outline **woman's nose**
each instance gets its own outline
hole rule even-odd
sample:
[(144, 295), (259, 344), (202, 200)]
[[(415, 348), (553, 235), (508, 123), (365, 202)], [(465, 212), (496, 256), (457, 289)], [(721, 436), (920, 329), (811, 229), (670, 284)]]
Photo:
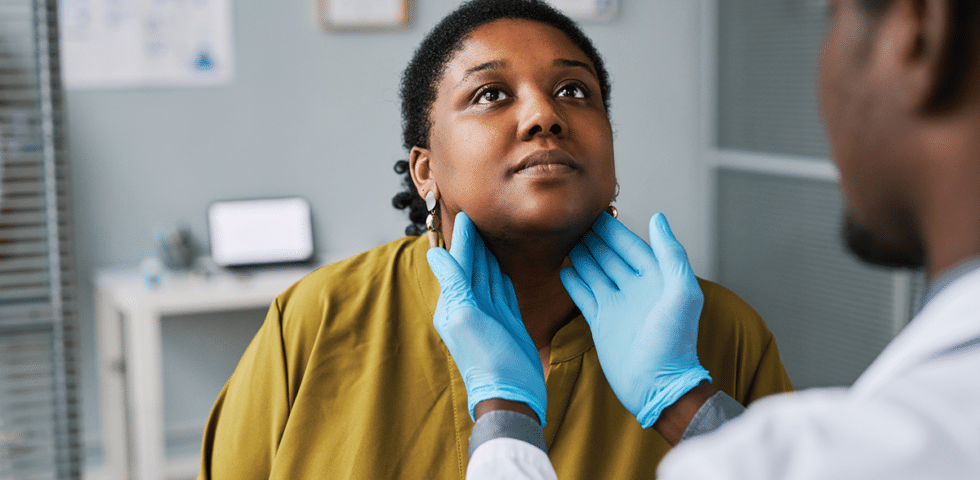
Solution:
[(540, 135), (562, 137), (568, 134), (568, 128), (567, 124), (560, 114), (552, 98), (540, 98), (536, 99), (532, 99), (526, 107), (519, 131), (523, 141), (529, 141)]

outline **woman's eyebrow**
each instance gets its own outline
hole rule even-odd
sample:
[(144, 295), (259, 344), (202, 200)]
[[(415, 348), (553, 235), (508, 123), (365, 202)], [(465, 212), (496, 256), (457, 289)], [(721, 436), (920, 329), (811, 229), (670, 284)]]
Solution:
[(461, 84), (471, 75), (478, 72), (488, 70), (499, 70), (507, 67), (506, 61), (500, 60), (495, 60), (478, 65), (466, 70), (457, 85)]
[[(466, 70), (457, 85), (459, 85), (466, 81), (470, 76), (481, 71), (494, 70), (501, 70), (507, 68), (507, 62), (503, 60), (495, 60), (486, 62), (470, 68)], [(553, 66), (564, 68), (583, 68), (589, 72), (594, 76), (598, 76), (591, 65), (581, 61), (560, 58), (553, 61)]]
[(587, 63), (576, 60), (566, 59), (562, 59), (560, 58), (553, 61), (553, 65), (557, 67), (577, 67), (584, 68), (594, 76), (598, 76), (597, 75), (593, 68)]

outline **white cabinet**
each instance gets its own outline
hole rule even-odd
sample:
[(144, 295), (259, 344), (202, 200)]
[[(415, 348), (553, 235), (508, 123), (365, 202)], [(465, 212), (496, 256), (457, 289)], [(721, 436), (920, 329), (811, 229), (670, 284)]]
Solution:
[(102, 404), (103, 431), (102, 436), (108, 471), (113, 479), (152, 480), (176, 476), (193, 475), (199, 463), (199, 458), (166, 459), (165, 448), (161, 323), (167, 316), (191, 314), (204, 315), (212, 313), (268, 307), (277, 295), (311, 271), (312, 267), (253, 271), (247, 275), (222, 272), (207, 276), (196, 274), (164, 274), (156, 288), (148, 288), (142, 276), (137, 270), (102, 270), (97, 273), (95, 298), (97, 319), (99, 376)]

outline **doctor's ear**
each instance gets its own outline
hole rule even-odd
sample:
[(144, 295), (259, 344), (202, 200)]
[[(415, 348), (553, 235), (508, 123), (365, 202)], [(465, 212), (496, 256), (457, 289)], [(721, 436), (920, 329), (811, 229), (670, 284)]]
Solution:
[(892, 73), (887, 80), (891, 88), (906, 107), (912, 110), (926, 111), (941, 110), (954, 101), (960, 89), (957, 63), (954, 53), (957, 33), (952, 3), (948, 0), (903, 0), (894, 2), (893, 6), (883, 12), (878, 27), (873, 34), (877, 37), (877, 49), (883, 56), (881, 65)]

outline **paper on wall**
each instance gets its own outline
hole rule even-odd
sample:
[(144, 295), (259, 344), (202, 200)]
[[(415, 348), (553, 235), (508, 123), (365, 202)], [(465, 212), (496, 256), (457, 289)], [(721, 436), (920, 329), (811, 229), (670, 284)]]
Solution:
[(233, 78), (232, 20), (230, 0), (59, 0), (62, 72), (64, 85), (69, 89), (153, 86), (182, 86), (224, 84)]
[(580, 20), (610, 20), (616, 13), (618, 0), (548, 0), (546, 1), (570, 17)]
[(331, 0), (326, 3), (325, 17), (333, 24), (357, 26), (358, 25), (393, 25), (402, 23), (407, 15), (405, 2), (401, 0)]

